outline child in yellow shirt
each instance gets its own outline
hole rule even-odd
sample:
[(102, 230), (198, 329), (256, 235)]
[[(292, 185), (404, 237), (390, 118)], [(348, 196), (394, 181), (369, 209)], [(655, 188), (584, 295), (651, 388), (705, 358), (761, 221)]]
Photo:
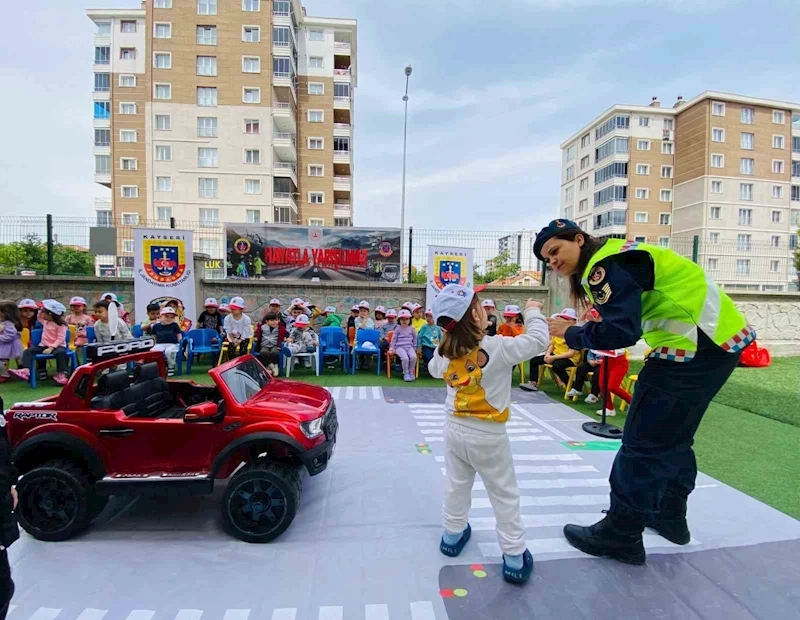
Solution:
[[(562, 337), (553, 337), (547, 350), (544, 355), (533, 358), (530, 363), (530, 382), (519, 387), (525, 391), (538, 391), (538, 382), (539, 370), (541, 366), (547, 364), (551, 365), (558, 379), (559, 386), (564, 388), (569, 380), (568, 369), (577, 366), (581, 358), (581, 351), (571, 349)], [(562, 318), (577, 323), (577, 311), (572, 308), (566, 308), (550, 318)]]

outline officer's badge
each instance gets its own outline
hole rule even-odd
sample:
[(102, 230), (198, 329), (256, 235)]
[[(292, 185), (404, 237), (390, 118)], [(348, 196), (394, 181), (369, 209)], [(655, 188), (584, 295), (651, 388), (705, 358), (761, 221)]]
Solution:
[(566, 223), (560, 220), (555, 220), (555, 223), (556, 227), (561, 228), (565, 227), (566, 225)]
[(596, 266), (591, 270), (588, 280), (589, 284), (593, 286), (597, 285), (603, 281), (605, 277), (606, 273), (604, 268), (600, 266)]
[(594, 298), (596, 303), (601, 305), (606, 303), (610, 297), (612, 293), (610, 285), (607, 283), (602, 286), (600, 290), (594, 293)]

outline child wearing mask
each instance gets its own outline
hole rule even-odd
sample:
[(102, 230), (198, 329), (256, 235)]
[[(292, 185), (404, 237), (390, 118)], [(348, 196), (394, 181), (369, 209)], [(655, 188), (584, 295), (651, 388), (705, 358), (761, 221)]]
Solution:
[[(288, 339), (285, 354), (290, 357), (294, 354), (303, 353), (311, 353), (317, 350), (319, 343), (318, 336), (314, 331), (310, 329), (310, 323), (309, 318), (303, 314), (296, 318), (293, 328)], [(311, 357), (304, 357), (304, 366), (311, 369)], [(296, 362), (296, 360), (291, 361)]]
[(67, 369), (66, 340), (68, 329), (64, 316), (66, 312), (65, 306), (56, 300), (48, 299), (42, 302), (42, 308), (37, 317), (42, 326), (42, 337), (39, 345), (30, 347), (23, 352), (21, 362), (21, 368), (8, 371), (14, 376), (25, 381), (30, 380), (30, 366), (35, 355), (42, 354), (51, 354), (55, 357), (57, 368), (57, 373), (54, 377), (54, 381), (59, 385), (65, 385), (68, 380), (66, 373)]
[(422, 360), (426, 369), (428, 364), (432, 358), (441, 340), (442, 334), (441, 328), (434, 323), (432, 310), (428, 309), (425, 314), (426, 324), (419, 330), (418, 337), (418, 353), (422, 356)]
[(520, 310), (518, 306), (514, 305), (507, 305), (505, 308), (503, 313), (504, 321), (497, 329), (497, 335), (508, 337), (515, 337), (524, 333), (525, 329), (517, 320), (520, 314)]
[(70, 312), (66, 318), (67, 326), (75, 326), (75, 333), (74, 344), (76, 348), (86, 346), (88, 339), (86, 333), (86, 328), (92, 326), (94, 322), (93, 318), (86, 313), (87, 304), (84, 298), (79, 296), (74, 296), (70, 299), (69, 306)]
[(94, 326), (96, 343), (105, 344), (115, 341), (133, 339), (127, 324), (120, 320), (117, 321), (117, 330), (114, 336), (111, 335), (108, 323), (108, 310), (110, 302), (102, 300), (94, 304), (94, 314), (95, 322)]
[(141, 322), (142, 333), (151, 334), (151, 327), (160, 320), (160, 312), (161, 308), (158, 303), (151, 303), (146, 306), (147, 318)]
[(252, 321), (243, 311), (245, 307), (245, 303), (242, 297), (237, 296), (231, 299), (228, 305), (230, 309), (230, 313), (224, 320), (224, 329), (229, 346), (229, 358), (231, 359), (247, 353), (250, 340), (253, 334)]
[(418, 335), (416, 330), (411, 324), (411, 313), (406, 309), (402, 309), (398, 315), (398, 326), (395, 328), (389, 351), (390, 358), (396, 355), (400, 358), (403, 371), (403, 377), (405, 382), (411, 382), (415, 380), (415, 374), (417, 355), (417, 349)]
[(0, 383), (6, 382), (11, 376), (8, 370), (10, 361), (19, 359), (23, 352), (20, 339), (21, 326), (18, 309), (12, 300), (2, 300), (0, 303)]
[(276, 376), (279, 374), (279, 369), (280, 351), (287, 336), (287, 332), (286, 327), (279, 314), (269, 310), (263, 317), (261, 322), (256, 329), (254, 344), (254, 352), (258, 354), (262, 364)]
[(224, 319), (218, 310), (219, 308), (219, 304), (215, 298), (210, 297), (205, 300), (204, 305), (204, 311), (198, 316), (197, 329), (210, 329), (215, 331), (220, 334), (222, 333), (222, 323)]
[(177, 315), (175, 309), (169, 305), (165, 305), (160, 311), (160, 321), (150, 324), (150, 333), (156, 339), (156, 344), (153, 350), (159, 351), (163, 352), (167, 361), (168, 372), (168, 376), (173, 376), (180, 343), (183, 337), (183, 333), (176, 321)]

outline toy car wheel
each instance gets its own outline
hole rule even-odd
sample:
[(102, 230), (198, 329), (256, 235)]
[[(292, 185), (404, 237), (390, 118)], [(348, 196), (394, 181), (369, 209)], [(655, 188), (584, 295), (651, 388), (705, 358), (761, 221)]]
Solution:
[(61, 541), (69, 539), (84, 529), (89, 524), (89, 493), (88, 482), (83, 472), (76, 466), (68, 461), (60, 460), (46, 463), (29, 471), (22, 477), (17, 485), (19, 497), (18, 518), (23, 529), (35, 538), (45, 541)]
[(298, 470), (280, 464), (261, 461), (244, 467), (231, 480), (224, 494), (222, 508), (223, 524), (230, 534), (244, 541), (254, 543), (266, 543), (280, 536), (291, 525), (299, 506), (302, 485)]

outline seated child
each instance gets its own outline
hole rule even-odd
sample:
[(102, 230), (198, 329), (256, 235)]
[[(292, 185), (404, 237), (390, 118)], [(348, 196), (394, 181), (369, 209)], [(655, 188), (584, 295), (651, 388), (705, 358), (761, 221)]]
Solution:
[(523, 334), (525, 330), (524, 326), (517, 322), (517, 319), (520, 315), (520, 310), (518, 306), (514, 305), (507, 305), (503, 311), (504, 322), (497, 327), (497, 335), (508, 337), (515, 337)]
[(389, 349), (388, 334), (394, 332), (397, 326), (396, 320), (397, 316), (397, 312), (393, 309), (389, 309), (386, 314), (387, 320), (385, 324), (379, 329), (380, 337), (380, 353), (384, 358), (386, 353)]
[[(376, 329), (374, 321), (369, 317), (370, 305), (368, 301), (361, 301), (358, 305), (359, 315), (355, 318), (354, 323), (357, 332), (362, 329), (372, 330)], [(371, 355), (362, 354), (357, 356), (357, 360), (358, 368), (367, 369), (371, 367)]]
[[(295, 354), (302, 353), (312, 353), (317, 350), (319, 343), (318, 336), (314, 331), (310, 329), (310, 323), (307, 315), (301, 315), (296, 318), (294, 325), (286, 342), (285, 355), (290, 357)], [(311, 357), (304, 357), (304, 364), (306, 368), (311, 368)], [(297, 360), (291, 360), (296, 363)]]
[(425, 314), (426, 324), (418, 331), (418, 353), (422, 355), (422, 360), (426, 369), (430, 361), (433, 357), (442, 337), (442, 329), (434, 323), (433, 312), (429, 309)]
[(297, 318), (304, 314), (304, 301), (300, 299), (296, 300), (299, 303), (293, 303), (291, 307), (288, 315), (285, 320), (286, 327), (289, 332), (292, 329)]
[(497, 335), (497, 326), (498, 320), (495, 314), (496, 308), (494, 303), (491, 299), (482, 300), (482, 306), (487, 314), (489, 324), (486, 330), (486, 335), (491, 336)]
[(51, 354), (55, 357), (57, 368), (57, 373), (54, 377), (54, 381), (59, 385), (65, 385), (68, 381), (67, 374), (67, 362), (66, 337), (68, 330), (64, 317), (66, 310), (63, 304), (55, 300), (47, 299), (42, 302), (42, 308), (39, 312), (38, 319), (42, 326), (42, 334), (40, 344), (36, 346), (30, 346), (23, 352), (21, 360), (21, 368), (8, 371), (14, 376), (25, 381), (30, 380), (30, 367), (35, 355), (44, 354)]
[(10, 361), (19, 359), (23, 351), (20, 339), (21, 326), (19, 318), (19, 312), (14, 302), (9, 300), (2, 300), (0, 303), (0, 384), (5, 382), (11, 377), (8, 370)]
[(572, 389), (567, 393), (567, 397), (572, 398), (580, 396), (583, 390), (583, 386), (589, 373), (592, 373), (590, 385), (590, 394), (583, 400), (588, 404), (598, 403), (600, 390), (599, 385), (599, 367), (603, 358), (593, 350), (588, 350), (586, 359), (576, 370)]
[(269, 312), (272, 312), (278, 315), (281, 320), (285, 322), (286, 313), (282, 312), (281, 307), (282, 309), (282, 304), (280, 299), (274, 298), (269, 301)]
[(386, 314), (386, 308), (381, 305), (376, 307), (374, 314), (374, 321), (375, 329), (379, 329), (387, 323)]
[(221, 317), (222, 323), (222, 332), (224, 335), (224, 321), (226, 317), (230, 314), (230, 309), (227, 303), (221, 303), (218, 309), (218, 311)]
[(287, 332), (286, 327), (279, 314), (269, 310), (263, 317), (261, 322), (256, 329), (254, 344), (254, 352), (258, 354), (262, 364), (276, 376), (279, 374), (279, 367), (280, 351), (286, 338)]
[(123, 323), (129, 324), (130, 316), (128, 312), (124, 308), (123, 304), (119, 302), (116, 294), (108, 292), (101, 296), (101, 300), (104, 300), (109, 302), (113, 302), (117, 305), (118, 311), (118, 316)]
[(354, 305), (351, 309), (350, 317), (348, 317), (345, 331), (349, 331), (350, 327), (354, 328), (356, 327), (355, 322), (357, 318), (359, 318), (359, 305)]
[(415, 374), (417, 355), (417, 349), (418, 335), (416, 330), (411, 324), (411, 313), (407, 310), (403, 308), (398, 315), (398, 326), (395, 328), (389, 351), (390, 358), (396, 354), (401, 360), (404, 381), (411, 382), (415, 380)]
[(333, 306), (327, 306), (324, 310), (321, 316), (324, 318), (322, 325), (322, 327), (341, 327), (342, 323), (342, 319), (336, 313), (336, 308)]
[(422, 315), (422, 306), (418, 304), (414, 304), (412, 311), (412, 319), (411, 324), (418, 333), (426, 323), (426, 321)]
[[(576, 366), (581, 358), (581, 352), (571, 349), (562, 337), (553, 337), (544, 355), (533, 358), (530, 363), (530, 382), (519, 387), (525, 391), (538, 391), (538, 379), (540, 367), (545, 364), (551, 365), (557, 377), (557, 384), (563, 389), (569, 381), (568, 369)], [(577, 312), (572, 308), (565, 308), (559, 313), (555, 314), (550, 318), (561, 318), (577, 323)]]
[(230, 313), (224, 320), (223, 326), (229, 346), (229, 358), (231, 359), (247, 353), (248, 347), (253, 334), (252, 322), (250, 317), (243, 313), (245, 305), (243, 298), (238, 296), (231, 299), (228, 305), (230, 309)]
[(198, 316), (197, 329), (210, 329), (215, 331), (220, 334), (222, 333), (222, 323), (224, 319), (218, 310), (219, 304), (215, 298), (207, 298), (204, 303), (204, 311)]
[(151, 334), (151, 327), (160, 321), (160, 312), (161, 308), (158, 303), (151, 303), (146, 306), (147, 318), (141, 322), (142, 333)]
[(165, 305), (160, 311), (160, 321), (150, 324), (150, 333), (156, 339), (156, 344), (153, 350), (159, 351), (163, 352), (167, 361), (168, 372), (168, 376), (173, 376), (180, 343), (183, 337), (183, 333), (176, 321), (177, 315), (175, 309), (169, 305)]
[(75, 296), (70, 299), (69, 305), (70, 311), (66, 318), (66, 322), (68, 326), (75, 326), (75, 335), (74, 344), (76, 348), (85, 346), (88, 342), (86, 332), (86, 328), (93, 325), (94, 321), (92, 317), (86, 313), (87, 304), (84, 298), (79, 296)]
[(94, 326), (96, 343), (105, 344), (115, 341), (133, 339), (129, 327), (122, 321), (118, 319), (116, 334), (112, 337), (108, 323), (108, 309), (110, 302), (102, 300), (94, 304), (94, 314), (95, 322)]

